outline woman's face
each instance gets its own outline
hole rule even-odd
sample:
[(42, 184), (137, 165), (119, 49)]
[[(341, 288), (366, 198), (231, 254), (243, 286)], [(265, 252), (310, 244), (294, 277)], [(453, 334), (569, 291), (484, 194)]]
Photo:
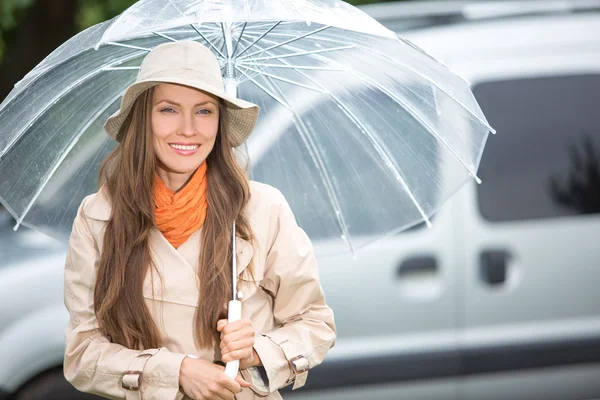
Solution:
[(213, 148), (217, 134), (219, 123), (219, 107), (217, 97), (189, 87), (173, 84), (160, 84), (154, 88), (151, 116), (151, 123), (153, 138), (153, 145), (160, 167), (169, 173), (184, 174), (191, 174), (203, 163)]

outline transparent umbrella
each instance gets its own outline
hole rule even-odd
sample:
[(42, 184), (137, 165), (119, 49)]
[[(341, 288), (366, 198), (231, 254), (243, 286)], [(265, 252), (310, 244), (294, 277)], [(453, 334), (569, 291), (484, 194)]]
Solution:
[(80, 33), (58, 48), (20, 81), (0, 106), (0, 200), (17, 220), (17, 227), (22, 224), (66, 241), (76, 212), (83, 197), (97, 190), (97, 178), (100, 162), (117, 144), (102, 131), (104, 122), (119, 106), (123, 90), (134, 81), (142, 59), (154, 46), (171, 41), (196, 40), (211, 48), (220, 61), (228, 92), (259, 105), (261, 112), (256, 129), (241, 151), (249, 158), (251, 178), (278, 187), (288, 199), (300, 226), (326, 251), (355, 250), (373, 241), (430, 219), (444, 202), (476, 173), (488, 133), (493, 132), (471, 92), (468, 83), (414, 45), (390, 31), (354, 7), (337, 0), (304, 1), (294, 0), (141, 0), (119, 16)]
[[(429, 220), (442, 204), (469, 179), (474, 178), (490, 128), (467, 83), (417, 47), (394, 34), (357, 9), (339, 0), (141, 0), (116, 18), (82, 32), (57, 49), (21, 80), (0, 105), (0, 200), (21, 224), (63, 240), (68, 237), (76, 211), (84, 196), (97, 190), (98, 165), (117, 144), (102, 131), (105, 120), (118, 109), (123, 90), (134, 81), (142, 59), (155, 46), (170, 41), (197, 40), (211, 48), (221, 63), (227, 93), (258, 104), (262, 111), (255, 131), (242, 149), (249, 160), (253, 179), (277, 186), (289, 201), (300, 226), (331, 253), (346, 249), (353, 251), (378, 238)], [(236, 276), (233, 272), (233, 299), (229, 304), (229, 322), (240, 319), (241, 303), (236, 300)], [(227, 364), (229, 377), (237, 375), (237, 362)]]

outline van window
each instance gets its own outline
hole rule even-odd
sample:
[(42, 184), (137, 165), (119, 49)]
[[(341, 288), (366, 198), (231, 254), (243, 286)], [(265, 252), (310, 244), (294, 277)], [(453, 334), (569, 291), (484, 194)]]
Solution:
[(494, 222), (547, 218), (600, 213), (600, 105), (598, 101), (600, 90), (600, 75), (579, 75), (575, 76), (561, 76), (488, 82), (479, 84), (472, 89), (490, 123), (499, 133), (490, 136), (484, 150), (478, 174), (483, 181), (478, 187), (478, 200), (480, 212), (485, 219)]

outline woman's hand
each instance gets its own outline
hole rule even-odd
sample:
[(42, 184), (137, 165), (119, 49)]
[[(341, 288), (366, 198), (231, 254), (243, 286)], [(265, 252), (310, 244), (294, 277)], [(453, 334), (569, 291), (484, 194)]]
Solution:
[(262, 364), (259, 356), (253, 348), (254, 343), (255, 333), (250, 320), (246, 319), (242, 319), (229, 324), (227, 319), (220, 319), (217, 324), (217, 329), (221, 334), (221, 341), (220, 345), (222, 358), (222, 361), (226, 363), (235, 360), (240, 360), (240, 369), (245, 369), (254, 366), (258, 366)]
[(186, 357), (181, 364), (179, 379), (179, 383), (185, 394), (189, 397), (195, 400), (233, 400), (235, 394), (240, 393), (242, 388), (246, 388), (251, 387), (251, 383), (246, 382), (239, 374), (234, 381), (226, 375), (223, 367), (208, 361)]

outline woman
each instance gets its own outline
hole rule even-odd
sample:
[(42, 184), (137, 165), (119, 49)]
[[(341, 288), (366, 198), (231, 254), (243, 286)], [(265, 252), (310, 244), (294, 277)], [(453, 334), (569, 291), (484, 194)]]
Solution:
[[(267, 185), (249, 182), (231, 150), (244, 142), (253, 129), (258, 113), (258, 106), (225, 95), (218, 62), (209, 49), (196, 42), (188, 41), (160, 45), (145, 57), (136, 82), (125, 92), (120, 110), (107, 121), (105, 130), (120, 143), (103, 164), (100, 174), (102, 185), (99, 192), (84, 198), (74, 222), (65, 268), (65, 302), (71, 318), (66, 333), (65, 376), (77, 389), (111, 398), (144, 399), (258, 399), (281, 399), (277, 389), (293, 383), (295, 389), (305, 383), (308, 369), (320, 364), (336, 339), (333, 315), (323, 296), (310, 240), (296, 224), (290, 208), (279, 191)], [(236, 222), (236, 264), (242, 303), (242, 320), (227, 324), (226, 306), (231, 297), (231, 229)], [(239, 359), (241, 374), (234, 381), (224, 373), (223, 363)]]

